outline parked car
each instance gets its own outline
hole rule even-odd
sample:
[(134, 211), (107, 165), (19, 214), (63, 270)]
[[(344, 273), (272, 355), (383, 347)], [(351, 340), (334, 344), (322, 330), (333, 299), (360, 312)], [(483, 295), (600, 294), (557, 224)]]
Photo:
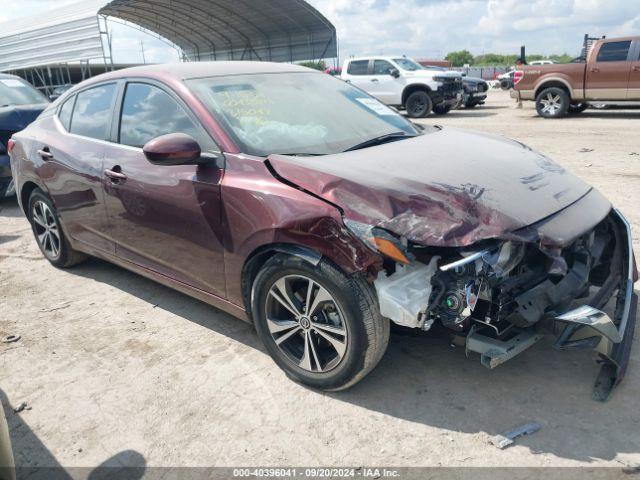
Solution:
[(515, 69), (498, 76), (497, 79), (502, 90), (509, 90), (514, 88), (515, 81), (514, 83)]
[[(478, 105), (482, 105), (485, 103), (489, 86), (487, 82), (480, 78), (473, 77), (469, 77), (466, 75), (462, 75), (463, 94), (458, 106), (463, 106), (467, 108), (472, 108)], [(436, 66), (424, 66), (424, 69), (438, 71), (448, 71), (445, 68)]]
[(515, 99), (535, 101), (537, 113), (544, 118), (559, 118), (569, 114), (582, 113), (588, 106), (588, 102), (623, 102), (640, 100), (640, 36), (630, 37), (599, 39), (592, 43), (586, 55), (586, 61), (566, 64), (535, 66), (523, 66), (515, 75), (515, 91), (511, 93)]
[[(637, 299), (632, 286), (637, 277), (628, 222), (600, 193), (543, 155), (515, 141), (474, 132), (413, 124), (363, 91), (326, 74), (295, 65), (254, 62), (199, 62), (129, 68), (97, 76), (69, 90), (9, 143), (19, 200), (44, 257), (55, 267), (71, 267), (92, 254), (202, 300), (253, 324), (271, 357), (290, 377), (317, 389), (345, 389), (362, 379), (381, 359), (388, 343), (390, 323), (427, 331), (437, 321), (491, 369), (536, 343), (545, 324), (560, 329), (558, 348), (597, 348), (603, 365), (599, 397), (604, 398), (624, 374), (633, 336)], [(600, 310), (612, 298), (619, 305), (612, 317)]]
[(438, 114), (445, 114), (461, 100), (463, 90), (461, 74), (454, 72), (439, 72), (425, 69), (412, 59), (404, 57), (389, 57), (378, 56), (368, 57), (350, 58), (344, 62), (341, 78), (365, 91), (387, 105), (406, 109), (407, 115), (412, 118), (424, 118), (432, 112)]
[(11, 196), (15, 193), (14, 183), (12, 177), (9, 157), (7, 153), (7, 147), (8, 141), (14, 133), (23, 129), (36, 118), (45, 107), (48, 101), (41, 93), (28, 83), (19, 77), (6, 74), (0, 74), (0, 198)]

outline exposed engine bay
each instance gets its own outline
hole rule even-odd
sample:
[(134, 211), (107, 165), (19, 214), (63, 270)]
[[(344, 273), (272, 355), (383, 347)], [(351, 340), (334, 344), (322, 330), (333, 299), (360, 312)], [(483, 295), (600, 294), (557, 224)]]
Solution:
[[(408, 244), (405, 251), (412, 260), (410, 264), (388, 263), (375, 282), (382, 315), (403, 326), (428, 330), (437, 322), (451, 331), (454, 336), (463, 339), (466, 350), (480, 353), (482, 365), (493, 368), (530, 347), (543, 337), (543, 333), (562, 331), (556, 343), (557, 348), (597, 349), (604, 358), (611, 354), (612, 346), (622, 341), (622, 332), (618, 331), (624, 314), (627, 279), (632, 276), (627, 239), (622, 219), (614, 211), (594, 228), (562, 248), (543, 249), (536, 243), (512, 240), (502, 241), (487, 241), (468, 249), (438, 248)], [(618, 303), (614, 320), (600, 311), (612, 296), (618, 289)], [(617, 379), (603, 379), (610, 390)], [(606, 391), (597, 394), (604, 399), (609, 395)]]

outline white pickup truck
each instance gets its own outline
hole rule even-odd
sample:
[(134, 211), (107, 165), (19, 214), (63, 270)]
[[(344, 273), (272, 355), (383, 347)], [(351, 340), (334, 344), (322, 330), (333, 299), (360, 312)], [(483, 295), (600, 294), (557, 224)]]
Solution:
[(392, 106), (406, 109), (407, 115), (413, 118), (421, 118), (427, 116), (432, 111), (437, 114), (446, 114), (462, 97), (463, 87), (461, 74), (456, 72), (427, 70), (410, 58), (402, 57), (373, 56), (347, 59), (344, 63), (341, 76), (343, 80), (360, 88), (382, 102)]

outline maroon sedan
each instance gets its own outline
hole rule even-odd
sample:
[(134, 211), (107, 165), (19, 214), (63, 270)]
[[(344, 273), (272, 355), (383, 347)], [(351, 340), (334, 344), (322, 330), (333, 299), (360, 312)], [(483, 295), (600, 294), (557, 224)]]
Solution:
[(637, 277), (628, 222), (601, 194), (547, 158), (512, 140), (446, 128), (416, 126), (362, 91), (333, 77), (294, 65), (244, 62), (218, 62), (138, 67), (94, 77), (65, 93), (11, 142), (12, 165), (19, 200), (44, 256), (56, 267), (70, 267), (90, 255), (100, 257), (207, 302), (253, 324), (273, 359), (291, 378), (317, 388), (338, 390), (357, 383), (379, 362), (388, 343), (390, 323), (427, 331), (437, 323), (492, 369), (539, 341), (547, 326), (558, 333), (557, 348), (593, 348), (604, 362), (595, 395), (603, 400), (624, 375), (634, 330), (637, 299), (632, 286)]

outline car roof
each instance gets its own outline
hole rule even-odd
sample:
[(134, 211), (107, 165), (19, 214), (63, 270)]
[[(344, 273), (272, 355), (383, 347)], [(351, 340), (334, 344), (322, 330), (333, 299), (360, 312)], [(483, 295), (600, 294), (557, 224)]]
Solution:
[(251, 61), (209, 61), (205, 62), (192, 62), (146, 65), (126, 68), (96, 76), (90, 80), (101, 80), (134, 77), (143, 77), (180, 80), (218, 76), (269, 73), (294, 73), (311, 72), (324, 73), (299, 65), (282, 63)]
[(0, 79), (9, 79), (7, 78), (16, 79), (21, 79), (21, 77), (14, 75), (10, 74), (0, 73)]

